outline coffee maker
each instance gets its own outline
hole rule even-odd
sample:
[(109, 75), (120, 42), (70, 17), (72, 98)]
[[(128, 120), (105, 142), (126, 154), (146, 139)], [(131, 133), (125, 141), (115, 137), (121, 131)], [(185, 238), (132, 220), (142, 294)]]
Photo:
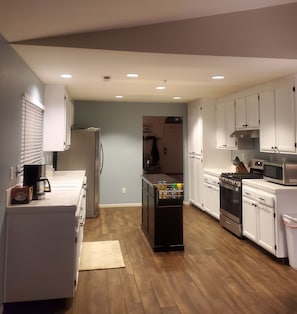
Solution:
[(46, 165), (44, 164), (36, 164), (32, 165), (24, 165), (23, 180), (23, 186), (33, 186), (33, 195), (32, 199), (34, 200), (43, 199), (45, 195), (45, 192), (50, 192), (51, 188), (49, 180), (45, 176), (46, 169)]

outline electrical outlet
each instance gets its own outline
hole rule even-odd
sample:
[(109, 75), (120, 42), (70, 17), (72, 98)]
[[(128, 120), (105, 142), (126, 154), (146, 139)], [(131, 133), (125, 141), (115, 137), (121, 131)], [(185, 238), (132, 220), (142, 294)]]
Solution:
[(126, 192), (126, 187), (122, 187), (122, 193), (125, 194)]

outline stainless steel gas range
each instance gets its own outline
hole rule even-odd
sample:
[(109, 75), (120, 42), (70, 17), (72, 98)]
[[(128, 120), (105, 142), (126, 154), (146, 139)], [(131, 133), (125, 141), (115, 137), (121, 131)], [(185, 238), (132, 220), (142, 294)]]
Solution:
[(258, 179), (263, 177), (263, 161), (254, 159), (250, 161), (250, 173), (222, 173), (219, 179), (220, 181), (220, 224), (225, 228), (233, 233), (239, 237), (242, 237), (242, 179)]

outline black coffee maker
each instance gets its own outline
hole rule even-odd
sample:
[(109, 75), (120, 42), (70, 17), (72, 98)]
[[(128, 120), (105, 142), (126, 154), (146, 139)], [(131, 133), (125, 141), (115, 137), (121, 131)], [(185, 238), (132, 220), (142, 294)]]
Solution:
[(42, 164), (38, 164), (36, 165), (24, 165), (23, 180), (23, 186), (33, 186), (33, 195), (32, 199), (34, 200), (43, 199), (44, 197), (45, 192), (50, 192), (51, 190), (49, 179), (45, 177), (46, 169), (46, 165)]

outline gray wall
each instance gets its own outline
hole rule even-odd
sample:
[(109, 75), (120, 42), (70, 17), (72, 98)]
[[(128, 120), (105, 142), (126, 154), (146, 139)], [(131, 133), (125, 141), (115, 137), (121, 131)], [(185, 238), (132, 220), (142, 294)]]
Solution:
[(15, 167), (20, 161), (21, 121), (21, 107), (22, 93), (26, 93), (43, 104), (43, 84), (26, 65), (23, 61), (16, 53), (6, 42), (0, 34), (0, 122), (0, 135), (1, 151), (0, 174), (0, 284), (0, 304), (2, 303), (3, 287), (2, 288), (3, 278), (4, 222), (5, 214), (5, 190), (17, 182), (16, 179), (10, 180), (10, 167)]
[[(77, 101), (74, 103), (75, 109), (75, 127), (79, 128), (92, 127), (97, 127), (101, 128), (101, 138), (104, 149), (104, 168), (101, 176), (100, 197), (100, 205), (133, 204), (139, 204), (141, 200), (142, 150), (142, 126), (143, 116), (182, 116), (184, 119), (183, 127), (184, 147), (184, 172), (186, 175), (187, 162), (186, 164), (187, 140), (187, 104), (157, 104), (113, 102), (91, 102)], [(122, 187), (126, 187), (127, 193), (122, 195)], [(183, 182), (187, 182), (186, 176)]]

